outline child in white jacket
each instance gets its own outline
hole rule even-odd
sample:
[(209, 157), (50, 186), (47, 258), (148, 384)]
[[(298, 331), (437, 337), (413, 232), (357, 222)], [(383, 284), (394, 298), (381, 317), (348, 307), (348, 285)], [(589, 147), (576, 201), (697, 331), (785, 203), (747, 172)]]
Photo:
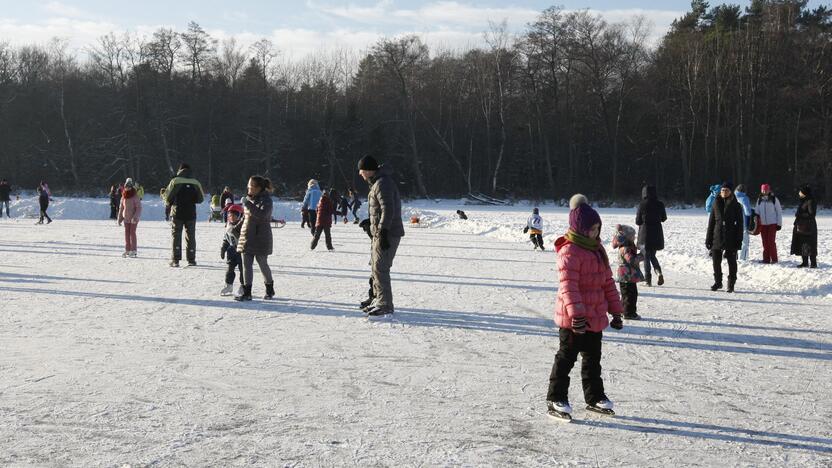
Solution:
[(538, 208), (534, 208), (532, 214), (527, 221), (527, 225), (524, 229), (523, 233), (528, 233), (533, 244), (535, 250), (539, 247), (541, 251), (545, 250), (543, 243), (542, 232), (542, 218), (540, 217)]

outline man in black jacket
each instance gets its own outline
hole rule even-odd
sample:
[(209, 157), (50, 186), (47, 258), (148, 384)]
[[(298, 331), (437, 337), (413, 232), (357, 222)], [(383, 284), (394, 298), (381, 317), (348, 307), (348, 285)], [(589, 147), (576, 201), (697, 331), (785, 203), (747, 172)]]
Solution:
[(733, 194), (733, 187), (731, 183), (727, 182), (722, 184), (719, 195), (714, 203), (710, 214), (706, 242), (706, 246), (712, 253), (714, 276), (715, 282), (710, 290), (715, 291), (723, 287), (722, 281), (723, 277), (721, 264), (723, 257), (728, 261), (729, 271), (727, 292), (732, 293), (736, 282), (737, 272), (737, 253), (741, 248), (744, 228), (742, 207)]
[(200, 182), (192, 178), (190, 166), (185, 163), (181, 163), (176, 176), (170, 181), (165, 193), (165, 200), (167, 205), (171, 206), (172, 230), (172, 258), (169, 266), (178, 267), (182, 256), (182, 235), (183, 227), (186, 232), (186, 247), (187, 261), (190, 266), (196, 265), (195, 255), (196, 251), (195, 229), (197, 214), (197, 205), (204, 201), (204, 194)]

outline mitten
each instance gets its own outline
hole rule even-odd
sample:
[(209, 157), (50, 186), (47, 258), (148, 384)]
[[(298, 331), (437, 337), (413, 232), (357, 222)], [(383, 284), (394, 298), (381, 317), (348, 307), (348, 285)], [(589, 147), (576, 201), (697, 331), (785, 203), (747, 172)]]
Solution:
[(613, 318), (611, 322), (610, 321), (610, 325), (613, 329), (620, 330), (623, 328), (623, 323), (622, 319), (621, 314), (613, 314)]
[(781, 224), (780, 226), (779, 224), (776, 229), (778, 231), (780, 231), (782, 228)]
[(572, 317), (572, 329), (574, 333), (579, 334), (584, 334), (586, 330), (586, 317)]
[(221, 249), (221, 259), (225, 259), (226, 255), (226, 249), (222, 248), (224, 249)]
[(527, 226), (523, 229), (523, 233), (525, 234), (528, 233), (529, 229), (529, 227)]

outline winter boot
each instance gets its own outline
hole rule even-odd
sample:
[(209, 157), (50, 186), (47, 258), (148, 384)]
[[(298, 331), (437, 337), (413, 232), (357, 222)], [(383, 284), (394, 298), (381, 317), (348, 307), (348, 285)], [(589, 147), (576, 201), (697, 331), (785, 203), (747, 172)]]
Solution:
[(664, 284), (664, 280), (663, 275), (664, 274), (660, 273), (658, 275), (658, 280), (657, 284), (658, 286), (662, 286)]
[(810, 256), (811, 262), (811, 266), (809, 267), (815, 269), (818, 267), (817, 264), (817, 258), (816, 256), (812, 256), (811, 258)]
[(179, 261), (177, 260), (171, 260), (169, 264), (170, 267), (178, 268), (179, 266)]
[(736, 279), (729, 278), (728, 282), (728, 286), (726, 292), (731, 293), (733, 293), (736, 280)]
[(269, 300), (274, 298), (275, 294), (274, 285), (274, 283), (265, 283), (266, 290), (266, 294), (264, 297), (265, 300)]
[(625, 313), (623, 316), (624, 319), (633, 320), (641, 320), (641, 316), (636, 312), (631, 312), (633, 313)]
[(804, 268), (809, 266), (809, 260), (807, 256), (802, 256), (802, 263), (798, 265), (797, 264), (797, 268)]
[(723, 287), (722, 278), (721, 276), (716, 276), (715, 274), (715, 282), (711, 287), (711, 291), (716, 291), (722, 288)]
[(645, 277), (645, 285), (648, 287), (652, 287), (652, 278), (650, 277)]
[(252, 300), (251, 289), (252, 289), (250, 285), (244, 285), (243, 288), (243, 294), (234, 298), (236, 301), (241, 302), (246, 301), (250, 301)]
[(229, 296), (232, 294), (233, 290), (233, 285), (231, 284), (226, 284), (219, 294), (222, 296)]

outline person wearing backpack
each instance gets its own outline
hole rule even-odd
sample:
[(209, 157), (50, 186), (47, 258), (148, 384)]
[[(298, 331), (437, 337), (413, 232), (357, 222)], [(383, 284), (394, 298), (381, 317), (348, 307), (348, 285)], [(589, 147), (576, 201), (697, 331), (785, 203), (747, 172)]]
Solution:
[(780, 231), (782, 227), (782, 208), (779, 200), (772, 191), (769, 184), (763, 183), (760, 189), (761, 194), (756, 203), (755, 210), (759, 217), (760, 225), (760, 234), (762, 239), (763, 249), (763, 263), (778, 263), (778, 258), (776, 240), (777, 231)]

